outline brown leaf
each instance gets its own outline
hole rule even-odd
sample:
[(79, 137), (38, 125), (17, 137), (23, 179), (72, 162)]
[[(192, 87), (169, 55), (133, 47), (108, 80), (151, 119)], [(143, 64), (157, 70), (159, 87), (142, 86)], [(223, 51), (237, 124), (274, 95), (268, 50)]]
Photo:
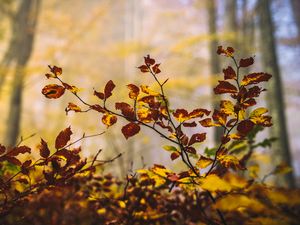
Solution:
[(155, 60), (152, 58), (150, 58), (150, 55), (146, 55), (148, 56), (144, 57), (144, 60), (145, 64), (151, 66), (149, 65), (154, 65), (155, 64)]
[(206, 133), (197, 133), (192, 135), (188, 144), (189, 146), (194, 144), (195, 143), (203, 142), (206, 138)]
[(187, 110), (183, 109), (177, 109), (175, 110), (177, 111), (173, 112), (173, 116), (175, 117), (178, 122), (182, 122), (188, 119), (189, 119), (188, 116), (189, 114)]
[(70, 127), (67, 128), (60, 132), (58, 136), (56, 138), (55, 144), (55, 148), (58, 149), (63, 148), (69, 141), (72, 134), (73, 134)]
[(221, 46), (218, 46), (217, 53), (217, 54), (221, 55), (222, 54), (228, 57), (232, 57), (233, 56), (234, 50), (232, 47), (227, 47), (227, 49), (225, 49)]
[(255, 84), (257, 84), (261, 82), (265, 82), (269, 80), (269, 79), (273, 76), (267, 73), (261, 72), (258, 73), (252, 73), (245, 76), (244, 77), (241, 83), (241, 85), (245, 86)]
[(189, 116), (187, 117), (192, 118), (197, 118), (201, 117), (200, 118), (204, 116), (204, 115), (208, 116), (209, 115), (211, 111), (204, 109), (200, 108), (196, 108), (198, 109), (195, 109), (187, 115)]
[(139, 87), (135, 86), (137, 85), (132, 84), (128, 84), (127, 86), (130, 91), (129, 94), (129, 98), (134, 99), (136, 100), (138, 96), (140, 91)]
[(48, 67), (49, 67), (51, 72), (56, 76), (58, 76), (62, 74), (62, 68), (55, 66), (51, 67), (49, 64)]
[(197, 125), (198, 124), (194, 121), (192, 122), (185, 122), (181, 124), (185, 127), (196, 127)]
[(124, 126), (123, 126), (121, 130), (126, 139), (135, 135), (138, 133), (139, 133), (140, 129), (140, 126), (137, 124), (132, 122), (128, 124)]
[(255, 124), (252, 121), (247, 119), (248, 120), (244, 120), (239, 123), (237, 127), (237, 131), (238, 130), (240, 134), (245, 135), (247, 135), (253, 128)]
[(46, 98), (55, 99), (61, 97), (64, 93), (65, 92), (65, 88), (63, 86), (55, 84), (51, 84), (47, 85), (42, 89), (42, 93)]
[(141, 72), (146, 73), (150, 71), (148, 67), (146, 65), (142, 65), (137, 68), (141, 70)]
[(106, 111), (104, 108), (97, 104), (93, 105), (91, 105), (90, 108), (96, 111), (101, 113), (105, 113)]
[(230, 83), (226, 81), (218, 81), (219, 83), (214, 89), (215, 94), (233, 93), (237, 93), (237, 88), (233, 85)]
[(160, 64), (156, 64), (152, 67), (152, 71), (156, 74), (160, 73), (161, 71), (159, 68)]
[(20, 154), (31, 153), (31, 148), (30, 148), (27, 146), (17, 146), (19, 147), (15, 147), (8, 152), (7, 155), (8, 156), (16, 156)]
[(102, 118), (103, 125), (104, 123), (107, 127), (107, 128), (111, 126), (117, 122), (117, 117), (114, 115), (107, 113), (105, 113)]
[(115, 85), (112, 80), (109, 80), (106, 85), (104, 89), (104, 91), (105, 99), (109, 98), (112, 94), (112, 91), (115, 87)]
[(94, 95), (98, 97), (99, 99), (104, 100), (105, 98), (105, 97), (104, 93), (100, 92), (98, 92), (94, 90)]
[(39, 146), (40, 154), (40, 156), (44, 158), (48, 158), (50, 154), (50, 150), (49, 150), (47, 142), (45, 142), (41, 137), (41, 142)]
[(230, 66), (229, 66), (225, 69), (223, 69), (224, 77), (225, 80), (230, 79), (236, 79), (237, 77), (236, 73), (232, 67)]
[(128, 103), (122, 102), (117, 102), (116, 104), (115, 102), (115, 107), (117, 110), (121, 110), (122, 115), (124, 115), (125, 116), (127, 120), (132, 121), (133, 121), (137, 118), (135, 118), (135, 114), (134, 110)]
[(252, 57), (249, 58), (241, 59), (239, 63), (239, 66), (242, 67), (247, 67), (253, 64), (254, 62), (254, 58)]
[(70, 102), (69, 104), (68, 102), (68, 105), (65, 109), (66, 113), (68, 114), (69, 111), (80, 112), (82, 111), (80, 107), (75, 104)]
[(6, 148), (6, 147), (0, 144), (0, 154), (1, 156), (4, 152), (5, 154)]
[(170, 156), (172, 160), (173, 160), (177, 159), (180, 155), (180, 153), (178, 152), (173, 152)]

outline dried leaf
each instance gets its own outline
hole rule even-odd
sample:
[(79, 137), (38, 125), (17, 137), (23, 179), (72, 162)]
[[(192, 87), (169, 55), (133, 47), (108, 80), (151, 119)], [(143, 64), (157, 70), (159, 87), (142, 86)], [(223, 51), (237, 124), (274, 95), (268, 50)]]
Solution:
[(140, 126), (137, 124), (132, 122), (128, 124), (124, 126), (123, 126), (121, 130), (126, 139), (135, 135), (138, 133), (139, 133), (140, 129)]
[(42, 90), (42, 94), (47, 98), (54, 99), (56, 99), (60, 97), (64, 94), (65, 90), (65, 88), (63, 86), (55, 84), (48, 84), (50, 85), (46, 85)]
[(72, 134), (71, 128), (69, 127), (65, 129), (60, 132), (56, 138), (55, 144), (55, 148), (58, 149), (60, 149), (64, 147), (69, 141)]

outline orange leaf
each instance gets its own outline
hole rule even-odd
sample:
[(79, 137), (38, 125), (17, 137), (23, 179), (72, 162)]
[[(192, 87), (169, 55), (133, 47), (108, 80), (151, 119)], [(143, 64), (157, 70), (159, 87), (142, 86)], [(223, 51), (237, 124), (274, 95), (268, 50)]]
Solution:
[(139, 94), (139, 87), (135, 86), (137, 85), (132, 84), (128, 84), (127, 86), (130, 91), (129, 94), (129, 98), (134, 99), (136, 100)]
[(63, 86), (55, 84), (51, 84), (47, 85), (42, 89), (42, 93), (46, 98), (55, 99), (61, 97), (64, 93), (65, 92), (65, 88)]
[(55, 147), (57, 149), (63, 148), (68, 142), (69, 141), (72, 134), (71, 128), (69, 127), (61, 131), (57, 137), (56, 136)]
[(109, 127), (116, 123), (117, 121), (117, 117), (114, 115), (107, 113), (105, 113), (102, 118), (102, 120), (103, 124), (104, 124), (108, 127)]
[(267, 81), (273, 76), (267, 73), (260, 72), (258, 73), (252, 73), (245, 76), (244, 77), (241, 83), (241, 85), (245, 86), (255, 84), (257, 84), (261, 82)]
[(123, 126), (121, 130), (126, 139), (135, 135), (138, 133), (139, 133), (140, 129), (140, 126), (137, 124), (132, 122), (128, 124), (124, 126)]
[(58, 76), (62, 74), (62, 68), (55, 66), (51, 67), (49, 64), (48, 67), (49, 67), (51, 72), (56, 76)]

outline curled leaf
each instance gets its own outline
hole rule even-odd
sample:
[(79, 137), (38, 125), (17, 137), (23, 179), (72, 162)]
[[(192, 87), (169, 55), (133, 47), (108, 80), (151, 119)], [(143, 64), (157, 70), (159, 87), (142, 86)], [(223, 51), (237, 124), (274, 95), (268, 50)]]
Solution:
[(60, 97), (64, 94), (65, 90), (65, 88), (63, 86), (55, 84), (48, 84), (50, 85), (46, 85), (42, 90), (42, 94), (47, 98), (54, 99), (56, 99)]

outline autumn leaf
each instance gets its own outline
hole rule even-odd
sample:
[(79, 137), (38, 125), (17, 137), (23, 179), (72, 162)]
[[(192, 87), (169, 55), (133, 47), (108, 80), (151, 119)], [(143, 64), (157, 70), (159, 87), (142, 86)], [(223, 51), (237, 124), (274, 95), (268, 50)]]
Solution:
[(122, 115), (126, 117), (126, 119), (130, 121), (134, 121), (136, 119), (134, 110), (128, 103), (122, 102), (117, 102), (116, 104), (115, 102), (115, 107), (117, 110), (121, 110)]
[(152, 72), (153, 70), (154, 74), (157, 74), (161, 72), (161, 70), (159, 68), (160, 64), (156, 64), (152, 67)]
[(93, 105), (91, 105), (90, 108), (96, 111), (101, 113), (105, 113), (106, 111), (104, 108), (97, 104)]
[(107, 128), (111, 126), (117, 122), (117, 118), (116, 116), (109, 113), (105, 113), (102, 118), (103, 125), (104, 123), (107, 127)]
[(69, 141), (72, 134), (71, 128), (69, 127), (65, 129), (60, 132), (56, 138), (55, 144), (55, 148), (58, 149), (60, 149), (64, 147)]
[(226, 124), (227, 119), (228, 115), (220, 111), (215, 109), (213, 114), (212, 117), (214, 121), (215, 121), (219, 124), (223, 126), (227, 125)]
[(154, 91), (149, 88), (149, 86), (145, 85), (141, 85), (140, 87), (143, 93), (153, 96), (160, 96), (160, 93)]
[(220, 105), (220, 112), (225, 114), (228, 115), (235, 115), (234, 105), (231, 101), (227, 100), (221, 100)]
[(194, 144), (195, 143), (203, 142), (206, 138), (206, 133), (195, 133), (197, 134), (193, 134), (190, 139), (188, 144), (189, 146)]
[(204, 109), (200, 108), (196, 108), (198, 109), (195, 109), (191, 112), (188, 114), (189, 119), (203, 117), (204, 115), (208, 116), (209, 115), (211, 111)]
[(5, 154), (6, 148), (6, 147), (0, 144), (0, 154), (1, 156), (4, 152)]
[(15, 157), (13, 156), (18, 156), (20, 154), (31, 153), (31, 148), (27, 146), (17, 146), (19, 147), (15, 147), (10, 150), (9, 151), (6, 155), (6, 156)]
[(182, 122), (190, 118), (187, 116), (189, 115), (188, 111), (184, 109), (176, 109), (175, 113), (174, 111), (173, 114), (173, 115), (177, 121), (181, 123)]
[(65, 88), (63, 86), (55, 84), (48, 84), (50, 85), (46, 85), (42, 90), (42, 94), (47, 98), (54, 99), (56, 99), (60, 97), (64, 94), (65, 90)]
[(217, 53), (217, 54), (221, 55), (222, 54), (226, 56), (227, 57), (232, 57), (234, 52), (234, 49), (231, 47), (227, 47), (225, 50), (222, 46), (218, 46)]
[(146, 65), (142, 65), (136, 68), (140, 69), (141, 72), (146, 73), (150, 71), (150, 70)]
[(244, 120), (239, 123), (237, 127), (238, 132), (243, 135), (247, 135), (253, 128), (255, 124), (250, 120), (246, 119), (248, 120)]
[(75, 93), (79, 92), (79, 88), (75, 87), (77, 86), (70, 85), (66, 83), (62, 82), (64, 83), (62, 83), (65, 88), (74, 94), (77, 94)]
[(230, 66), (229, 66), (225, 69), (223, 69), (224, 77), (225, 80), (230, 79), (237, 79), (237, 77), (236, 73), (232, 67)]
[(201, 155), (199, 160), (197, 161), (196, 166), (200, 168), (200, 169), (204, 169), (205, 168), (213, 163), (213, 160), (209, 158), (205, 157)]
[(235, 170), (237, 169), (244, 170), (246, 169), (241, 163), (236, 156), (230, 155), (222, 155), (218, 156), (218, 159), (221, 164), (222, 165), (226, 168), (231, 168)]
[(132, 122), (130, 123), (126, 124), (128, 125), (123, 126), (121, 130), (126, 139), (135, 135), (138, 133), (139, 133), (140, 129), (140, 126), (137, 124)]
[(150, 109), (146, 108), (139, 108), (137, 112), (137, 113), (139, 120), (145, 123), (151, 123), (149, 122), (153, 121), (152, 115), (152, 111)]
[(260, 72), (258, 73), (252, 73), (245, 76), (244, 77), (241, 83), (241, 85), (245, 86), (254, 84), (258, 84), (258, 83), (267, 81), (273, 76), (267, 73)]
[(237, 88), (233, 85), (230, 83), (226, 81), (218, 81), (219, 83), (214, 89), (215, 94), (233, 93), (237, 93)]
[(201, 126), (205, 127), (220, 126), (220, 124), (217, 124), (213, 122), (211, 118), (208, 118), (204, 119), (198, 122), (202, 125)]
[(202, 188), (209, 191), (224, 191), (228, 192), (231, 190), (231, 186), (229, 183), (222, 179), (218, 176), (214, 174), (211, 174), (209, 175), (203, 179), (201, 186), (200, 184), (201, 188)]
[(67, 114), (69, 111), (80, 112), (81, 112), (81, 108), (75, 104), (70, 102), (69, 104), (68, 102), (68, 105), (65, 110)]
[(115, 87), (115, 85), (112, 80), (109, 80), (106, 85), (104, 89), (104, 91), (105, 99), (110, 98), (108, 97), (112, 96), (112, 91)]
[(48, 67), (49, 67), (51, 72), (56, 76), (58, 76), (62, 74), (62, 68), (55, 66), (51, 67), (49, 64)]
[(241, 59), (239, 63), (239, 67), (247, 67), (253, 64), (254, 62), (254, 58), (252, 57), (248, 57), (250, 58)]
[(133, 84), (128, 84), (127, 86), (130, 91), (129, 94), (129, 98), (136, 100), (139, 94), (140, 88)]
[(105, 97), (104, 93), (96, 91), (95, 89), (94, 91), (94, 95), (100, 99), (103, 100), (105, 99)]
[(151, 58), (149, 54), (145, 57), (144, 56), (144, 61), (146, 65), (151, 66), (149, 65), (154, 65), (155, 64), (155, 60), (152, 58)]
[(50, 150), (49, 150), (47, 142), (45, 142), (41, 137), (41, 142), (39, 146), (40, 154), (40, 156), (44, 158), (48, 158), (50, 154)]
[(178, 152), (172, 152), (170, 156), (172, 161), (176, 159), (180, 156), (180, 153)]

